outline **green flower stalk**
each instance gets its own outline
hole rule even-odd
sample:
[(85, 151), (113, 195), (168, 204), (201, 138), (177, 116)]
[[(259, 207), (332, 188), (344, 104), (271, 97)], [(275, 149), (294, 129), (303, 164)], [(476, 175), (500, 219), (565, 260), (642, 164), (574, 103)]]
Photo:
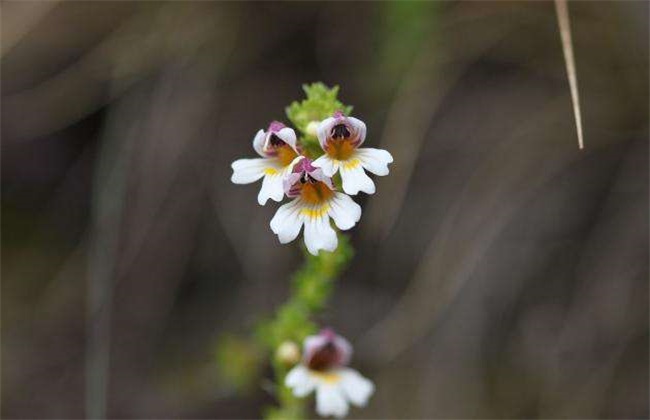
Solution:
[(275, 355), (272, 361), (275, 383), (275, 392), (279, 406), (270, 408), (265, 412), (265, 417), (271, 419), (301, 419), (306, 417), (305, 399), (296, 397), (285, 384), (286, 373), (300, 360), (287, 360), (279, 356), (279, 349), (289, 343), (301, 343), (309, 336), (318, 331), (318, 326), (312, 321), (325, 307), (332, 293), (335, 280), (347, 266), (353, 257), (353, 250), (346, 235), (340, 234), (339, 247), (332, 253), (321, 252), (318, 256), (314, 256), (305, 251), (305, 263), (292, 277), (292, 286), (289, 299), (277, 310), (273, 318), (258, 325), (255, 336), (259, 344), (270, 354)]

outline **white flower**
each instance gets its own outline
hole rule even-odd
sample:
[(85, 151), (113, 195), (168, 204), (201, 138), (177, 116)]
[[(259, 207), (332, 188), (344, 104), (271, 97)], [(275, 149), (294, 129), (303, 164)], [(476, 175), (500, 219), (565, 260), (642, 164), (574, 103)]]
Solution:
[(350, 404), (360, 407), (365, 406), (374, 391), (374, 384), (356, 371), (347, 367), (352, 353), (352, 348), (348, 341), (342, 337), (335, 334), (332, 330), (326, 329), (316, 336), (309, 336), (304, 343), (304, 355), (302, 363), (294, 367), (287, 375), (285, 379), (285, 385), (291, 389), (296, 397), (305, 397), (315, 390), (316, 394), (316, 412), (322, 416), (333, 416), (341, 418), (347, 415)]
[(366, 133), (366, 126), (362, 121), (352, 117), (347, 117), (340, 112), (336, 112), (333, 117), (329, 117), (321, 122), (318, 127), (317, 134), (321, 147), (326, 153), (314, 161), (313, 165), (322, 169), (325, 175), (330, 177), (340, 170), (343, 190), (348, 194), (355, 195), (361, 191), (372, 195), (375, 191), (374, 181), (365, 173), (364, 169), (376, 175), (384, 176), (389, 173), (388, 164), (394, 161), (390, 153), (384, 150), (372, 148), (358, 148), (365, 141)]
[(282, 123), (275, 121), (270, 124), (268, 131), (259, 130), (253, 141), (253, 146), (255, 150), (262, 158), (236, 160), (231, 166), (233, 170), (231, 181), (236, 184), (248, 184), (256, 181), (263, 177), (263, 183), (258, 195), (258, 204), (265, 205), (269, 198), (278, 202), (282, 200), (284, 195), (283, 186), (283, 180), (291, 171), (293, 166), (301, 158), (298, 152), (296, 135), (293, 129), (286, 127)]
[(361, 217), (361, 207), (345, 194), (335, 191), (330, 178), (325, 176), (321, 170), (312, 166), (309, 158), (303, 158), (293, 167), (293, 171), (285, 178), (284, 190), (287, 195), (294, 200), (280, 207), (271, 221), (269, 226), (283, 244), (293, 241), (298, 235), (303, 225), (305, 226), (304, 233), (304, 241), (309, 252), (313, 255), (318, 255), (319, 250), (334, 251), (338, 244), (337, 235), (330, 223), (330, 216), (339, 229), (344, 230), (352, 228)]

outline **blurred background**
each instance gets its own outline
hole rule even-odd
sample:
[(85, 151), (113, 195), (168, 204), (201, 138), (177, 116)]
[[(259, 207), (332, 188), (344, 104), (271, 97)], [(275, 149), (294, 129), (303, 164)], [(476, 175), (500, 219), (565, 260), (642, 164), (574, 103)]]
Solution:
[(303, 259), (297, 245), (281, 246), (267, 225), (278, 204), (256, 205), (258, 186), (235, 186), (229, 181), (233, 159), (253, 156), (253, 134), (273, 119), (285, 120), (284, 106), (303, 97), (301, 84), (316, 81), (342, 86), (340, 96), (368, 126), (367, 146), (388, 149), (396, 159), (387, 178), (376, 178), (378, 194), (358, 197), (365, 214), (350, 236), (357, 255), (337, 285), (335, 296), (319, 322), (336, 328), (356, 345), (353, 365), (375, 381), (378, 390), (366, 409), (351, 412), (356, 418), (646, 418), (648, 414), (648, 2), (586, 1), (569, 3), (584, 124), (585, 150), (579, 150), (553, 2), (8, 2), (2, 2), (2, 417), (7, 418), (85, 418), (105, 411), (107, 418), (256, 418), (272, 400), (264, 388), (271, 369), (242, 346), (240, 366), (220, 366), (218, 352), (224, 337), (245, 337), (288, 296), (288, 278)]

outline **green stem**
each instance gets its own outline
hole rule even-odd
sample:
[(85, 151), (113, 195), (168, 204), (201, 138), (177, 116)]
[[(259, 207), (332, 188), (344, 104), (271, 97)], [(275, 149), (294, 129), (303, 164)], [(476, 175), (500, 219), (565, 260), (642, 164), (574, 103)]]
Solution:
[[(273, 319), (260, 325), (257, 332), (258, 338), (271, 354), (283, 343), (287, 341), (291, 341), (300, 344), (306, 336), (316, 333), (317, 325), (311, 320), (323, 310), (333, 290), (334, 281), (346, 267), (353, 255), (353, 250), (346, 235), (338, 233), (339, 245), (334, 252), (320, 252), (319, 256), (314, 256), (305, 251), (305, 261), (301, 268), (292, 275), (292, 286), (290, 297), (277, 311)], [(284, 384), (284, 379), (290, 367), (278, 360), (273, 360), (273, 365), (276, 395), (279, 407), (270, 408), (266, 413), (266, 419), (298, 419), (305, 418), (306, 410), (304, 399), (297, 399)]]

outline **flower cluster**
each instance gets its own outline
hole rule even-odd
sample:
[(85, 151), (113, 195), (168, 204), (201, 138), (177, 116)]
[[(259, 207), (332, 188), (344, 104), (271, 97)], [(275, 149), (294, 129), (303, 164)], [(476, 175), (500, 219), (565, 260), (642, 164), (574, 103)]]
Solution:
[[(279, 207), (269, 226), (283, 244), (293, 241), (304, 227), (304, 241), (308, 251), (317, 256), (320, 250), (334, 251), (338, 244), (337, 234), (330, 224), (330, 217), (339, 230), (350, 230), (360, 219), (362, 208), (349, 197), (362, 192), (372, 195), (375, 191), (375, 184), (365, 171), (382, 176), (389, 174), (388, 164), (394, 160), (388, 151), (371, 148), (360, 148), (366, 137), (366, 125), (359, 119), (347, 116), (339, 110), (322, 121), (312, 121), (305, 129), (307, 136), (314, 132), (321, 150), (320, 156), (309, 155), (297, 137), (294, 130), (277, 121), (272, 122), (266, 130), (259, 130), (253, 140), (253, 148), (262, 157), (254, 159), (240, 159), (232, 163), (233, 174), (231, 179), (234, 184), (248, 184), (263, 179), (257, 202), (263, 206), (270, 199), (279, 203), (285, 196), (293, 200)], [(338, 191), (334, 184), (339, 174), (343, 192)]]
[(304, 340), (302, 361), (286, 375), (285, 383), (297, 397), (304, 397), (315, 391), (316, 395), (316, 412), (322, 416), (328, 416), (343, 417), (347, 415), (350, 404), (361, 407), (365, 406), (374, 391), (374, 384), (355, 370), (347, 367), (352, 355), (352, 347), (346, 339), (336, 334), (330, 329), (325, 329), (318, 335), (308, 337)]

